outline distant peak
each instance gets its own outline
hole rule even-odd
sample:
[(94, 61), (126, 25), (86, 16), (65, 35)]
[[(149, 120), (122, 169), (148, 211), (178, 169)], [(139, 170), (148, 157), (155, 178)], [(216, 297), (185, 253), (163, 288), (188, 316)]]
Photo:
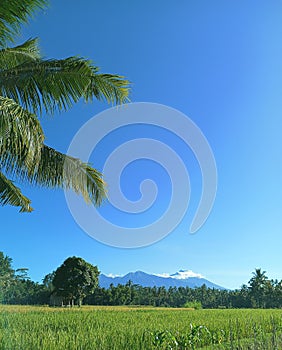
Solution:
[(224, 288), (213, 283), (204, 278), (204, 276), (191, 270), (186, 270), (182, 269), (177, 272), (172, 274), (167, 273), (159, 274), (147, 273), (142, 271), (130, 272), (124, 276), (116, 275), (111, 274), (107, 276), (101, 274), (99, 278), (100, 282), (100, 286), (104, 288), (109, 288), (112, 283), (115, 287), (119, 284), (127, 284), (129, 280), (134, 284), (139, 285), (145, 287), (163, 287), (167, 288), (172, 287), (187, 287), (191, 288), (200, 287), (205, 284), (209, 288), (213, 288), (224, 289)]
[[(204, 278), (204, 276), (198, 273), (193, 272), (192, 270), (188, 270), (180, 269), (179, 271), (172, 274), (167, 273), (155, 274), (151, 274), (151, 275), (156, 276), (164, 278), (171, 278), (180, 280), (184, 280), (190, 278)], [(145, 276), (150, 275), (142, 271), (138, 270), (139, 271), (131, 272), (128, 273), (124, 276)], [(124, 277), (123, 275), (113, 274), (108, 274), (107, 277), (113, 278), (120, 277)]]

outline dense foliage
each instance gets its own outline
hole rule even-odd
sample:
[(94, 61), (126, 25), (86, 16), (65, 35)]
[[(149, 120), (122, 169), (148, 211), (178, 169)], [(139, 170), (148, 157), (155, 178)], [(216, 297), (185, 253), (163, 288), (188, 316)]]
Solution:
[(12, 259), (0, 252), (0, 302), (6, 304), (49, 304), (53, 305), (50, 301), (51, 296), (55, 294), (63, 296), (67, 304), (72, 300), (81, 301), (85, 304), (94, 305), (144, 305), (168, 307), (185, 307), (193, 305), (197, 308), (219, 308), (282, 308), (282, 281), (268, 279), (265, 272), (260, 269), (256, 269), (248, 283), (237, 290), (221, 290), (208, 288), (204, 285), (198, 288), (171, 287), (167, 289), (163, 287), (143, 287), (139, 285), (135, 285), (130, 281), (125, 285), (111, 286), (107, 289), (97, 286), (99, 272), (97, 268), (77, 257), (68, 258), (56, 271), (45, 276), (42, 284), (31, 281), (28, 277), (26, 269), (13, 270), (12, 265)]
[(0, 303), (9, 304), (43, 304), (48, 302), (49, 297), (49, 293), (43, 284), (36, 283), (30, 280), (27, 274), (27, 269), (20, 269), (14, 270), (12, 267), (12, 259), (0, 252)]
[(109, 289), (101, 288), (97, 288), (92, 295), (88, 296), (85, 301), (87, 304), (100, 305), (144, 305), (174, 307), (182, 307), (190, 303), (194, 303), (195, 307), (198, 308), (199, 303), (205, 308), (282, 308), (282, 282), (275, 281), (266, 279), (264, 284), (258, 292), (253, 285), (253, 279), (251, 279), (248, 286), (243, 285), (241, 289), (235, 290), (221, 290), (208, 288), (204, 285), (198, 288), (171, 287), (167, 289), (163, 287), (144, 287), (137, 285), (133, 285), (130, 282), (125, 285), (119, 285), (115, 287), (112, 284)]
[(63, 301), (64, 301), (74, 306), (75, 300), (79, 306), (81, 305), (83, 300), (87, 295), (91, 295), (95, 290), (98, 285), (98, 280), (99, 272), (96, 266), (91, 265), (81, 258), (75, 257), (70, 257), (64, 261), (62, 265), (52, 274), (51, 284), (52, 284), (54, 288), (53, 293), (60, 297), (63, 297)]

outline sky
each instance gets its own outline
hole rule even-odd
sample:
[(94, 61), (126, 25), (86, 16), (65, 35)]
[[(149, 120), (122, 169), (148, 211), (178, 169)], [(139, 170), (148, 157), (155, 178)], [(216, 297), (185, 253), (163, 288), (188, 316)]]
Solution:
[[(282, 209), (282, 140), (281, 136), (282, 118), (282, 3), (278, 1), (246, 0), (228, 1), (218, 0), (138, 1), (120, 0), (90, 1), (50, 1), (49, 8), (38, 13), (22, 31), (17, 44), (31, 37), (39, 37), (42, 54), (47, 58), (63, 58), (76, 55), (91, 59), (105, 73), (122, 74), (132, 82), (131, 102), (145, 102), (166, 105), (179, 111), (191, 119), (206, 137), (213, 152), (218, 172), (217, 193), (213, 208), (204, 225), (194, 235), (188, 232), (201, 195), (202, 185), (201, 172), (192, 151), (178, 137), (163, 129), (148, 125), (123, 127), (109, 134), (99, 143), (90, 160), (97, 169), (102, 170), (108, 155), (122, 143), (139, 138), (154, 138), (168, 145), (178, 154), (189, 171), (191, 186), (191, 199), (187, 212), (174, 230), (161, 240), (145, 247), (131, 249), (114, 247), (100, 242), (88, 234), (77, 224), (68, 207), (63, 191), (38, 188), (21, 185), (24, 194), (30, 197), (35, 211), (30, 214), (19, 214), (16, 207), (1, 207), (1, 227), (0, 250), (12, 258), (15, 268), (28, 267), (31, 279), (38, 281), (54, 270), (69, 256), (78, 256), (95, 265), (105, 274), (121, 275), (138, 270), (158, 274), (171, 274), (181, 269), (190, 270), (221, 286), (232, 289), (248, 282), (255, 268), (263, 268), (269, 278), (281, 279)], [(170, 174), (154, 161), (141, 159), (128, 165), (121, 179), (121, 189), (131, 202), (140, 199), (139, 183), (144, 179), (152, 178), (158, 186), (158, 195), (152, 207), (140, 214), (122, 213), (105, 202), (99, 212), (117, 225), (128, 227), (141, 227), (157, 219), (168, 205), (172, 194)], [(46, 137), (46, 144), (66, 153), (74, 136), (85, 123), (99, 113), (107, 110), (109, 105), (95, 100), (92, 104), (78, 103), (69, 111), (52, 116), (42, 116), (41, 120)]]

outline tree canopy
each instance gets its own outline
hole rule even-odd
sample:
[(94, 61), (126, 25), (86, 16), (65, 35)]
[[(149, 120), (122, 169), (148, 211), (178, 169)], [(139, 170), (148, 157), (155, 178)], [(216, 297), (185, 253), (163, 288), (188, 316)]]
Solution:
[(70, 301), (72, 306), (76, 300), (78, 305), (81, 305), (83, 299), (88, 295), (92, 294), (98, 285), (98, 280), (99, 272), (97, 267), (92, 265), (81, 258), (77, 257), (70, 257), (64, 261), (62, 265), (55, 271), (52, 281), (56, 295), (64, 297), (66, 300)]

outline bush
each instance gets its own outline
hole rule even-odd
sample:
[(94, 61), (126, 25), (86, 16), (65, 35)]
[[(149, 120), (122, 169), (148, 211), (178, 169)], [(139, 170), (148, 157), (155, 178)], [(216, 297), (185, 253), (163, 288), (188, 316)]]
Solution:
[(201, 302), (197, 301), (192, 301), (190, 302), (186, 302), (183, 307), (187, 308), (191, 308), (196, 310), (201, 309), (202, 309), (202, 305)]

